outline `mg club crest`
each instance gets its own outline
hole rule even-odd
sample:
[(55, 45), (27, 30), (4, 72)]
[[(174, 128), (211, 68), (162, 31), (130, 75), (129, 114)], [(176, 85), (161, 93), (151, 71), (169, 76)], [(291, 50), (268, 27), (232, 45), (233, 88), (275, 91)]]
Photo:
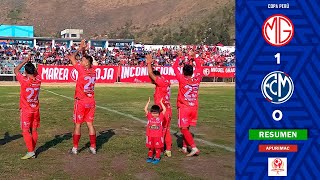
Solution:
[(71, 71), (71, 78), (75, 81), (77, 81), (78, 77), (78, 72), (74, 67)]
[(203, 71), (204, 76), (209, 76), (210, 74), (210, 69), (208, 68), (204, 68)]
[(261, 90), (264, 97), (270, 102), (276, 104), (280, 104), (285, 102), (290, 99), (294, 91), (294, 84), (292, 80), (289, 75), (283, 72), (279, 71), (274, 71), (265, 76), (261, 85)]
[(262, 33), (264, 38), (270, 45), (278, 47), (287, 45), (292, 39), (294, 35), (294, 26), (292, 22), (288, 17), (281, 14), (277, 14), (270, 16), (264, 23), (262, 29)]

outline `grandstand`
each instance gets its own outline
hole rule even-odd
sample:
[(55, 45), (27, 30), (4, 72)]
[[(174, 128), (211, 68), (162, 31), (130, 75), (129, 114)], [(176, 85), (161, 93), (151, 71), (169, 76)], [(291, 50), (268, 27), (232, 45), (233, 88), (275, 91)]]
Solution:
[[(232, 46), (224, 46), (220, 44), (216, 46), (196, 45), (149, 45), (135, 44), (133, 39), (89, 39), (88, 42), (89, 48), (88, 53), (95, 58), (95, 65), (122, 66), (146, 66), (145, 59), (146, 54), (151, 53), (155, 60), (154, 65), (167, 67), (172, 65), (177, 55), (178, 51), (182, 51), (187, 60), (189, 50), (193, 49), (202, 60), (202, 65), (210, 67), (235, 67), (235, 48)], [(0, 80), (15, 80), (13, 73), (13, 68), (21, 62), (29, 53), (33, 54), (32, 62), (36, 64), (51, 65), (70, 65), (68, 55), (76, 50), (81, 40), (82, 39), (66, 38), (34, 37), (20, 37), (18, 34), (18, 37), (6, 36), (0, 36)], [(14, 33), (9, 33), (7, 34), (11, 35)]]

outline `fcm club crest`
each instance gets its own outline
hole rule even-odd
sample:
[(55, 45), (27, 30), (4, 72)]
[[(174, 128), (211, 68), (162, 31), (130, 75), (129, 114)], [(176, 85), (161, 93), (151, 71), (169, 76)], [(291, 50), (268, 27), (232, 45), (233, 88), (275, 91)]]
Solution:
[(270, 102), (276, 104), (280, 104), (285, 102), (290, 99), (294, 91), (294, 84), (292, 80), (289, 75), (283, 72), (279, 71), (274, 71), (265, 76), (265, 77), (262, 82), (261, 86), (261, 90), (264, 97)]

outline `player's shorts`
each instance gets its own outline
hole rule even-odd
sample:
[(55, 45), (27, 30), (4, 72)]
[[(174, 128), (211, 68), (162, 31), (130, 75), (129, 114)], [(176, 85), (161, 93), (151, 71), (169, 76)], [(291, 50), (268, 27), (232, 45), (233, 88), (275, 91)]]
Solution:
[(149, 148), (163, 148), (164, 146), (164, 138), (162, 137), (154, 137), (146, 136), (146, 147)]
[(40, 127), (40, 112), (39, 108), (37, 111), (31, 111), (23, 109), (20, 109), (20, 125), (22, 130), (29, 130), (31, 128), (35, 129)]
[(95, 101), (90, 101), (90, 102), (82, 100), (77, 100), (76, 98), (74, 105), (74, 110), (73, 117), (74, 123), (81, 124), (85, 122), (93, 122), (94, 120), (95, 108), (96, 106)]
[(165, 128), (170, 127), (171, 120), (172, 116), (172, 109), (171, 108), (167, 108), (166, 111), (165, 116), (164, 114), (164, 118), (163, 127)]
[(178, 127), (180, 128), (192, 126), (196, 126), (198, 117), (198, 108), (196, 107), (189, 107), (187, 108), (178, 108)]

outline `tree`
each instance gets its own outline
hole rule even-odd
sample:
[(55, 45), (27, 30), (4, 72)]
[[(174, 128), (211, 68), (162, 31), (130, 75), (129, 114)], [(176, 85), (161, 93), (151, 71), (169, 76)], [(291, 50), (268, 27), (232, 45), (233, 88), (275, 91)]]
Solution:
[(155, 37), (152, 42), (154, 44), (162, 44), (163, 42), (161, 37), (159, 36), (155, 36)]

